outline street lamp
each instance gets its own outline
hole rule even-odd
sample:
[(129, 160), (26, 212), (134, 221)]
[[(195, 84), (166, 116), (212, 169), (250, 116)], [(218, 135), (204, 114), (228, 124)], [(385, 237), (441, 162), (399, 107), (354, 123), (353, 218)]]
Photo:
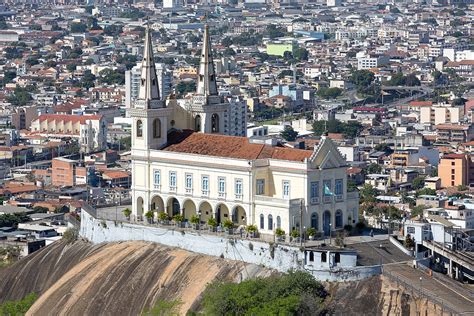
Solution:
[(202, 211), (200, 210), (198, 210), (197, 215), (198, 213), (199, 221), (197, 228), (198, 227), (199, 230), (201, 223), (201, 217)]
[(419, 279), (420, 281), (420, 295), (421, 297), (423, 293), (422, 288), (423, 290), (422, 285), (422, 279), (421, 275)]
[(330, 242), (330, 247), (332, 244), (332, 223), (329, 223), (329, 226), (330, 230), (329, 228)]

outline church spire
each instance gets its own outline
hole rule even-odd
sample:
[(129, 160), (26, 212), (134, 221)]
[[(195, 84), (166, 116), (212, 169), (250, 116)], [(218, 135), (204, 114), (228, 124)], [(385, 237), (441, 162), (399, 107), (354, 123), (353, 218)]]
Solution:
[(144, 102), (145, 108), (152, 108), (156, 107), (159, 103), (160, 99), (160, 95), (159, 88), (154, 59), (153, 52), (151, 33), (150, 27), (148, 23), (147, 25), (145, 35), (145, 39), (143, 59), (141, 65), (141, 79), (139, 93), (138, 97), (138, 101)]
[(210, 96), (218, 95), (217, 89), (216, 78), (213, 61), (212, 54), (210, 38), (209, 33), (209, 28), (208, 24), (205, 25), (202, 51), (199, 71), (199, 75), (197, 89), (196, 93), (199, 95)]

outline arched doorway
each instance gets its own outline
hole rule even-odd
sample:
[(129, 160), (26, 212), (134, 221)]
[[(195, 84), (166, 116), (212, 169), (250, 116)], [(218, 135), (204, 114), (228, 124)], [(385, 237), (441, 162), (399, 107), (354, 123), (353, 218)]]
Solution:
[(208, 219), (212, 217), (213, 216), (212, 207), (209, 202), (205, 201), (200, 203), (198, 210), (201, 211), (201, 220), (202, 222), (207, 223)]
[(331, 227), (331, 214), (329, 210), (326, 210), (323, 214), (323, 229), (325, 237), (330, 235)]
[(312, 212), (311, 219), (311, 227), (317, 230), (319, 230), (319, 220), (318, 215), (315, 211), (313, 214)]
[(338, 229), (343, 227), (343, 215), (341, 210), (337, 210), (335, 214), (335, 228)]
[(150, 209), (151, 211), (159, 213), (165, 211), (163, 199), (159, 196), (157, 195), (153, 196), (153, 197), (151, 201)]
[(183, 204), (183, 215), (185, 219), (189, 221), (190, 220), (192, 216), (197, 214), (196, 210), (196, 206), (194, 202), (193, 201), (188, 199)]
[(236, 224), (240, 226), (241, 225), (247, 225), (247, 221), (245, 209), (241, 206), (235, 206), (232, 212), (232, 221)]
[(167, 212), (168, 216), (172, 217), (176, 215), (180, 214), (180, 204), (179, 202), (176, 198), (172, 197), (173, 198), (169, 198), (167, 204)]
[(142, 197), (138, 197), (137, 200), (136, 211), (137, 209), (137, 219), (142, 219), (143, 217), (144, 210), (143, 207), (144, 202)]
[(216, 219), (219, 225), (220, 224), (224, 222), (224, 221), (229, 219), (229, 211), (228, 207), (224, 204), (218, 204), (216, 208)]
[(196, 132), (200, 132), (201, 130), (201, 117), (200, 115), (196, 115), (195, 119), (194, 120), (194, 129)]

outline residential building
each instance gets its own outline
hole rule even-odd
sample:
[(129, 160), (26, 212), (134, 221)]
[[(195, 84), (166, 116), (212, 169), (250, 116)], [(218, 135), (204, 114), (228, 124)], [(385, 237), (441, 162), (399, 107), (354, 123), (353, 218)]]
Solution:
[(440, 160), (438, 171), (438, 175), (441, 180), (441, 187), (452, 187), (462, 185), (469, 185), (469, 171), (471, 162), (469, 156), (462, 154), (445, 154)]

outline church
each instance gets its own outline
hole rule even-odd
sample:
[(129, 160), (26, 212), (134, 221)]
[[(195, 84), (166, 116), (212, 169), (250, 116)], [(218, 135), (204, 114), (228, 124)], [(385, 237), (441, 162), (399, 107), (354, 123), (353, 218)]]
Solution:
[(218, 93), (208, 27), (206, 24), (196, 91), (189, 100), (161, 99), (156, 74), (150, 29), (146, 29), (139, 95), (128, 112), (132, 120), (132, 218), (141, 221), (147, 211), (156, 213), (165, 212), (171, 217), (180, 213), (188, 222), (193, 215), (199, 216), (202, 223), (206, 223), (212, 216), (220, 225), (229, 219), (237, 226), (256, 225), (261, 236), (272, 236), (279, 227), (288, 235), (294, 229), (305, 229), (312, 227), (326, 235), (347, 225), (354, 225), (358, 220), (359, 201), (357, 192), (347, 192), (347, 163), (331, 140), (323, 135), (318, 146), (312, 151), (269, 145), (264, 142), (244, 137), (246, 125), (246, 111), (239, 108), (246, 105), (223, 98)]

